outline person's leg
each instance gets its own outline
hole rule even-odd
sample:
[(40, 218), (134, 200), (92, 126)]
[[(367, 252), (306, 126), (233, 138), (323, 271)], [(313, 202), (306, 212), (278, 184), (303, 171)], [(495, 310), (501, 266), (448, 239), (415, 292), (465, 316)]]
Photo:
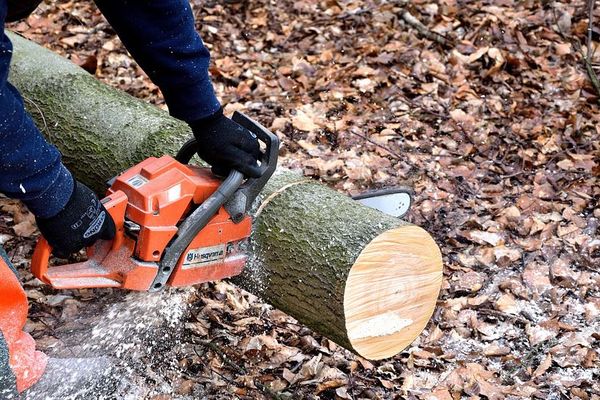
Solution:
[[(0, 345), (0, 393), (3, 399), (19, 398), (9, 396), (9, 393), (20, 392), (30, 387), (41, 377), (46, 366), (47, 358), (43, 353), (35, 350), (35, 342), (32, 337), (23, 330), (27, 317), (28, 304), (26, 295), (20, 284), (15, 271), (3, 249), (0, 246), (0, 330), (1, 334)], [(7, 391), (5, 396), (3, 390)]]

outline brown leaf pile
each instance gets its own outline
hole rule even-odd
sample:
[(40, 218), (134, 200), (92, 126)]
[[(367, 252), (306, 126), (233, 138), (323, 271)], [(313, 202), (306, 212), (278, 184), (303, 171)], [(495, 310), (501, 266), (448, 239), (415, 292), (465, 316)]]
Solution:
[[(190, 348), (180, 353), (180, 374), (173, 382), (173, 393), (156, 398), (205, 398), (422, 399), (499, 398), (600, 399), (600, 244), (599, 231), (600, 164), (598, 96), (589, 80), (574, 42), (584, 45), (588, 18), (584, 2), (440, 1), (316, 0), (291, 1), (243, 0), (238, 3), (211, 0), (193, 2), (199, 29), (213, 56), (212, 76), (228, 112), (242, 108), (281, 136), (285, 163), (348, 193), (412, 181), (418, 199), (408, 219), (433, 233), (443, 252), (446, 270), (440, 305), (429, 327), (411, 347), (390, 361), (373, 363), (357, 358), (244, 293), (223, 283), (201, 289), (188, 327)], [(108, 83), (164, 107), (163, 100), (89, 1), (71, 1), (45, 5), (26, 21), (12, 28), (68, 57)], [(15, 228), (20, 211), (3, 199), (0, 240), (23, 265), (30, 249), (17, 236), (27, 236), (28, 224)], [(403, 17), (407, 11), (422, 22), (431, 34), (423, 35)], [(38, 330), (37, 337), (52, 336), (50, 331)], [(431, 38), (442, 35), (446, 46)], [(594, 46), (598, 45), (597, 29), (593, 32)]]

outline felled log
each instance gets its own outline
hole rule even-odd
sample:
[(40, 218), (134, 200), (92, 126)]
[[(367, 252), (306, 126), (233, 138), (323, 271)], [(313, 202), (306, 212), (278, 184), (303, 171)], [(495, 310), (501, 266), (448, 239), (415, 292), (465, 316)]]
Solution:
[[(442, 261), (439, 249), (429, 234), (423, 229), (367, 208), (332, 189), (281, 168), (266, 187), (253, 211), (255, 222), (251, 248), (253, 257), (243, 274), (235, 279), (236, 284), (262, 298), (333, 341), (369, 359), (380, 359), (393, 356), (410, 344), (425, 327), (434, 310), (442, 279)], [(78, 179), (101, 191), (106, 180), (147, 157), (175, 153), (182, 142), (191, 135), (186, 125), (172, 118), (165, 112), (101, 83), (79, 67), (27, 40), (11, 34), (15, 50), (10, 80), (23, 94), (29, 111), (49, 140), (61, 149), (65, 162)]]

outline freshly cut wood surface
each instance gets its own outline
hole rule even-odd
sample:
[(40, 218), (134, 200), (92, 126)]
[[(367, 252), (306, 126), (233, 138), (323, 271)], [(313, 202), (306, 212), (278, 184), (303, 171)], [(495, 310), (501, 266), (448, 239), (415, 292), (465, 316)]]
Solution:
[(391, 357), (406, 347), (417, 337), (427, 324), (434, 310), (442, 279), (442, 260), (439, 250), (429, 234), (420, 227), (410, 225), (400, 227), (384, 232), (373, 240), (364, 248), (349, 272), (344, 293), (344, 310), (348, 337), (353, 348), (365, 358), (376, 359)]
[[(258, 203), (263, 203), (252, 212), (255, 216), (251, 250), (254, 256), (244, 273), (233, 282), (257, 295), (338, 344), (369, 358), (392, 356), (410, 343), (423, 328), (433, 309), (441, 282), (441, 256), (437, 246), (426, 232), (405, 222), (368, 208), (327, 187), (281, 168), (264, 189)], [(173, 153), (192, 134), (185, 124), (172, 118), (165, 112), (97, 81), (94, 77), (63, 58), (23, 38), (11, 35), (14, 51), (10, 80), (23, 94), (30, 112), (50, 141), (59, 147), (68, 166), (78, 179), (101, 192), (105, 181), (147, 157)], [(386, 287), (383, 281), (393, 283)]]

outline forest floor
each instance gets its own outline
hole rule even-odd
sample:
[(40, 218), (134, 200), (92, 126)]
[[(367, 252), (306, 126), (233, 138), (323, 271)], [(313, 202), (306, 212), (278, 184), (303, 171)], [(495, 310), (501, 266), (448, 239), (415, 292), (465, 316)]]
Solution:
[[(165, 388), (157, 386), (148, 398), (333, 399), (438, 399), (485, 398), (600, 399), (600, 184), (600, 121), (598, 88), (593, 87), (584, 63), (588, 18), (585, 2), (419, 0), (410, 2), (373, 0), (229, 1), (192, 1), (200, 33), (211, 52), (213, 81), (227, 113), (242, 109), (281, 136), (283, 164), (347, 193), (408, 183), (414, 187), (417, 199), (407, 219), (431, 232), (444, 254), (444, 282), (437, 310), (423, 334), (400, 355), (382, 362), (369, 362), (346, 351), (233, 286), (224, 282), (204, 285), (194, 294), (194, 307), (187, 326), (190, 341), (201, 343), (195, 353), (177, 360), (181, 375)], [(10, 25), (11, 29), (71, 59), (105, 82), (164, 108), (162, 96), (124, 49), (117, 36), (90, 1), (45, 2), (28, 20)], [(0, 198), (0, 240), (21, 272), (32, 307), (28, 328), (43, 348), (53, 342), (53, 331), (70, 317), (81, 303), (92, 301), (95, 291), (54, 291), (39, 284), (27, 271), (36, 234), (31, 215), (15, 202)], [(592, 31), (594, 50), (600, 41), (600, 28)], [(592, 70), (600, 63), (600, 51), (592, 54)], [(418, 29), (410, 16), (424, 23)], [(600, 3), (595, 18), (600, 27)]]

